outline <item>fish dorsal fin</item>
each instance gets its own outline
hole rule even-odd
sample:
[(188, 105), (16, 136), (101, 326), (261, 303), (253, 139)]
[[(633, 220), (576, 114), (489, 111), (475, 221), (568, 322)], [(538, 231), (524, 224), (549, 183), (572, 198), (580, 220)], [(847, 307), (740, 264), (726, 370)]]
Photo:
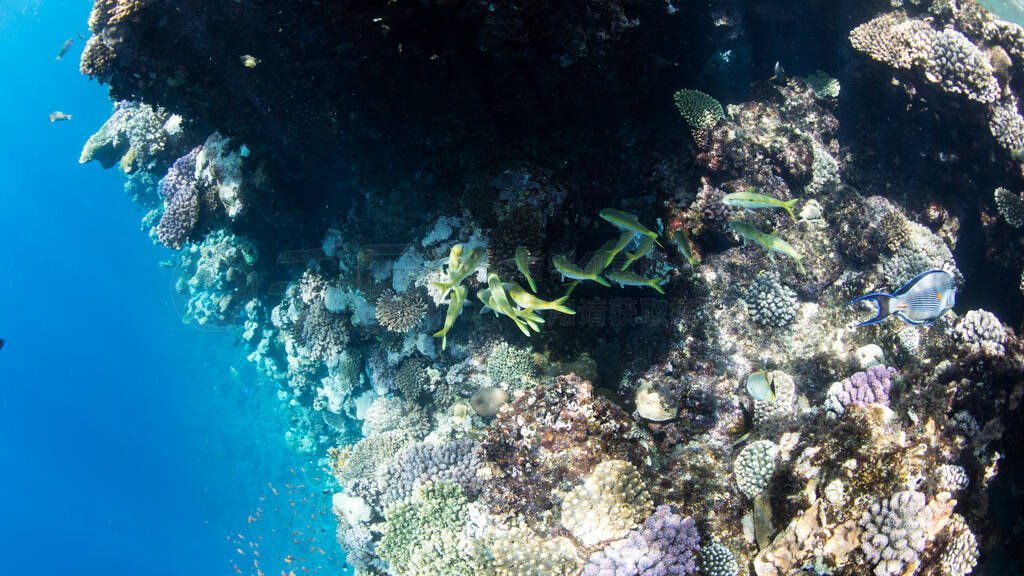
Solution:
[(903, 295), (914, 287), (920, 281), (927, 276), (938, 273), (948, 275), (948, 273), (940, 269), (932, 269), (919, 274), (913, 278), (893, 293), (894, 298)]

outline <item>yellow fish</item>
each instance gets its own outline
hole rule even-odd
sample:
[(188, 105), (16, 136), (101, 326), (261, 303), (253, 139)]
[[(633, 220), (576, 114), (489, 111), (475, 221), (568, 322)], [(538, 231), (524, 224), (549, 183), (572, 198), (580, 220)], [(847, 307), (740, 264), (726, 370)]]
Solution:
[(632, 263), (648, 254), (652, 249), (654, 245), (654, 239), (645, 235), (640, 241), (637, 249), (633, 252), (627, 252), (625, 261), (619, 270), (626, 270)]
[(653, 238), (656, 244), (660, 245), (657, 241), (658, 235), (657, 233), (643, 226), (635, 215), (618, 210), (608, 208), (600, 211), (599, 216), (613, 225), (623, 230), (629, 230), (636, 233)]
[(530, 293), (514, 282), (510, 282), (501, 284), (508, 294), (517, 305), (524, 309), (540, 311), (547, 310), (553, 310), (566, 314), (575, 314), (575, 311), (563, 305), (569, 297), (568, 293), (562, 297), (552, 301), (546, 301)]
[(463, 285), (459, 285), (454, 288), (448, 304), (448, 308), (444, 325), (442, 329), (432, 336), (442, 338), (442, 350), (446, 350), (446, 335), (452, 327), (456, 318), (459, 316), (462, 310), (467, 292), (467, 287)]
[(537, 289), (535, 282), (529, 272), (529, 264), (530, 254), (527, 248), (523, 246), (517, 246), (515, 253), (515, 262), (517, 267), (527, 281), (531, 291), (536, 293)]

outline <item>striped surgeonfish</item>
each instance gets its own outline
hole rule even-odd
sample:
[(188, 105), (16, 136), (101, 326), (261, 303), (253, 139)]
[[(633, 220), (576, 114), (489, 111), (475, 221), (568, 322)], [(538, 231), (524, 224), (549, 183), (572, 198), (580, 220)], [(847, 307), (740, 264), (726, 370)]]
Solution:
[(893, 294), (874, 293), (863, 296), (852, 301), (850, 305), (865, 300), (874, 300), (878, 306), (878, 311), (876, 316), (857, 325), (857, 327), (873, 324), (881, 321), (891, 315), (895, 315), (905, 322), (912, 325), (930, 325), (954, 306), (956, 290), (953, 277), (949, 273), (936, 269), (922, 273), (911, 280)]

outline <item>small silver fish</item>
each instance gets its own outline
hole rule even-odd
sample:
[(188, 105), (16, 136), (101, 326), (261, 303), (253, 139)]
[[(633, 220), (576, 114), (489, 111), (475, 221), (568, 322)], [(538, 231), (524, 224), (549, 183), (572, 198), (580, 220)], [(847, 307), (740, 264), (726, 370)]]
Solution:
[(774, 378), (769, 378), (767, 373), (763, 371), (758, 371), (750, 374), (746, 381), (746, 389), (748, 394), (755, 399), (764, 402), (775, 402), (776, 398), (776, 394)]
[(72, 115), (64, 113), (60, 111), (54, 111), (49, 114), (48, 118), (50, 122), (63, 121), (70, 120), (72, 117)]
[(894, 315), (909, 324), (918, 326), (932, 324), (955, 305), (955, 285), (953, 277), (943, 270), (936, 269), (927, 271), (915, 277), (893, 294), (875, 293), (864, 295), (852, 301), (851, 305), (861, 301), (874, 300), (879, 308), (875, 316), (855, 326), (860, 327), (880, 322), (889, 316)]
[(59, 61), (61, 61), (63, 57), (69, 50), (73, 42), (73, 38), (68, 38), (62, 46), (58, 55), (56, 58)]

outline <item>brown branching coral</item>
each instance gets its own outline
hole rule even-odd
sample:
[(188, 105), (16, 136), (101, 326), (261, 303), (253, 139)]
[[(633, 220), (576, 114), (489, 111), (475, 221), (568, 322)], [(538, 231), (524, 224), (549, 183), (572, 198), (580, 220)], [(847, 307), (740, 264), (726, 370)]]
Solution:
[(427, 310), (427, 302), (418, 291), (410, 290), (400, 295), (389, 289), (384, 291), (377, 299), (375, 315), (379, 323), (389, 331), (399, 333), (409, 332), (422, 320)]

